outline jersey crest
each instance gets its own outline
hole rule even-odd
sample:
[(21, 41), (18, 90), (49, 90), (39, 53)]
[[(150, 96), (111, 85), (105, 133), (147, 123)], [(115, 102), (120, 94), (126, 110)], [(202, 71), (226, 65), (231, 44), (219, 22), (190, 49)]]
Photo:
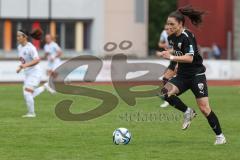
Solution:
[(178, 43), (178, 48), (181, 49), (182, 45), (182, 43)]

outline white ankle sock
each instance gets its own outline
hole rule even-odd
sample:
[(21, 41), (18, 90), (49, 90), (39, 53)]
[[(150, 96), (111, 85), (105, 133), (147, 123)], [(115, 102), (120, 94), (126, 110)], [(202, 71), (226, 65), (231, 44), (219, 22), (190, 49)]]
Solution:
[(224, 137), (223, 133), (219, 134), (221, 135), (216, 135), (216, 137)]
[(186, 111), (184, 112), (186, 113), (190, 112), (191, 108), (188, 107)]
[(30, 92), (24, 91), (24, 96), (26, 104), (28, 109), (28, 113), (35, 114), (34, 107), (34, 101), (33, 94)]

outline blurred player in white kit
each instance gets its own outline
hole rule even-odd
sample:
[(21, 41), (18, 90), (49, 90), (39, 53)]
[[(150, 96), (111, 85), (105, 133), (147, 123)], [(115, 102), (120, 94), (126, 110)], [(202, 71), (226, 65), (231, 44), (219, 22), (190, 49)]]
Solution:
[(48, 67), (47, 74), (49, 77), (54, 74), (55, 74), (54, 70), (61, 64), (60, 56), (61, 57), (63, 53), (61, 49), (57, 43), (55, 42), (50, 34), (46, 34), (45, 39), (46, 44), (44, 46), (44, 50), (45, 54), (44, 58), (47, 58), (48, 63)]
[(42, 31), (38, 29), (37, 29), (30, 33), (30, 35), (27, 31), (23, 30), (19, 30), (17, 33), (17, 40), (19, 44), (18, 47), (18, 55), (21, 62), (19, 66), (16, 71), (18, 73), (22, 70), (24, 70), (24, 74), (25, 76), (24, 80), (23, 93), (24, 97), (27, 107), (28, 112), (24, 115), (21, 117), (26, 118), (32, 118), (36, 117), (34, 103), (34, 98), (40, 94), (46, 89), (45, 85), (38, 87), (40, 83), (41, 79), (42, 73), (41, 69), (39, 65), (40, 59), (37, 50), (34, 45), (30, 42), (28, 40), (29, 36), (37, 40), (41, 40)]

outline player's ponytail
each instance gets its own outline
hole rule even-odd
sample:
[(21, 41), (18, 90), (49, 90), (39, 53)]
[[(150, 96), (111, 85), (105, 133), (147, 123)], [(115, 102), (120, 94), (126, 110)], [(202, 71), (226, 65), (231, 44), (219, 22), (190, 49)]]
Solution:
[(37, 28), (33, 30), (30, 34), (31, 37), (37, 40), (41, 40), (43, 32), (40, 28)]
[(40, 28), (37, 28), (33, 30), (29, 33), (28, 31), (27, 31), (23, 29), (20, 29), (19, 31), (23, 36), (28, 37), (30, 36), (31, 37), (34, 39), (39, 40), (41, 40), (43, 32)]
[(184, 15), (185, 16), (186, 16), (190, 19), (192, 24), (196, 26), (199, 26), (202, 22), (202, 16), (206, 13), (203, 11), (197, 10), (193, 8), (191, 7), (193, 6), (187, 6), (180, 8), (176, 11), (172, 12), (169, 16), (170, 17), (175, 17), (178, 22), (182, 22), (184, 27), (185, 21)]

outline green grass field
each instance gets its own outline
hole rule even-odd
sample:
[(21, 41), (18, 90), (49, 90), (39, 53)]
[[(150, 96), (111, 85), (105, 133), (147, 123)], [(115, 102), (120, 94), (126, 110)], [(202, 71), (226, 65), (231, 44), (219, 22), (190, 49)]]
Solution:
[[(0, 160), (93, 160), (97, 159), (102, 160), (116, 160), (120, 159), (129, 160), (160, 160), (187, 160), (191, 159), (198, 160), (212, 159), (223, 160), (238, 160), (240, 156), (240, 126), (240, 109), (239, 105), (240, 99), (240, 87), (209, 87), (210, 103), (213, 109), (218, 116), (222, 125), (222, 128), (229, 143), (221, 146), (213, 146), (215, 137), (206, 120), (197, 108), (194, 98), (190, 91), (180, 97), (189, 105), (196, 109), (198, 116), (194, 119), (190, 128), (186, 131), (181, 130), (182, 117), (181, 113), (171, 107), (163, 108), (158, 107), (161, 101), (158, 97), (138, 99), (136, 107), (130, 107), (119, 98), (120, 102), (117, 108), (111, 112), (99, 118), (83, 122), (69, 122), (58, 119), (55, 114), (55, 105), (60, 101), (64, 99), (73, 99), (74, 103), (71, 109), (73, 113), (83, 112), (94, 108), (100, 101), (80, 96), (70, 96), (61, 94), (51, 95), (46, 92), (42, 94), (35, 99), (35, 106), (37, 117), (33, 119), (24, 119), (20, 116), (26, 113), (26, 109), (22, 94), (22, 85), (11, 85), (7, 86), (0, 86)], [(114, 145), (112, 142), (112, 132), (119, 127), (127, 127), (132, 133), (132, 139), (129, 145)], [(96, 86), (96, 88), (110, 92), (117, 95), (114, 89), (110, 86)], [(155, 119), (147, 117), (149, 114), (161, 115)], [(140, 114), (142, 117), (135, 117)]]

